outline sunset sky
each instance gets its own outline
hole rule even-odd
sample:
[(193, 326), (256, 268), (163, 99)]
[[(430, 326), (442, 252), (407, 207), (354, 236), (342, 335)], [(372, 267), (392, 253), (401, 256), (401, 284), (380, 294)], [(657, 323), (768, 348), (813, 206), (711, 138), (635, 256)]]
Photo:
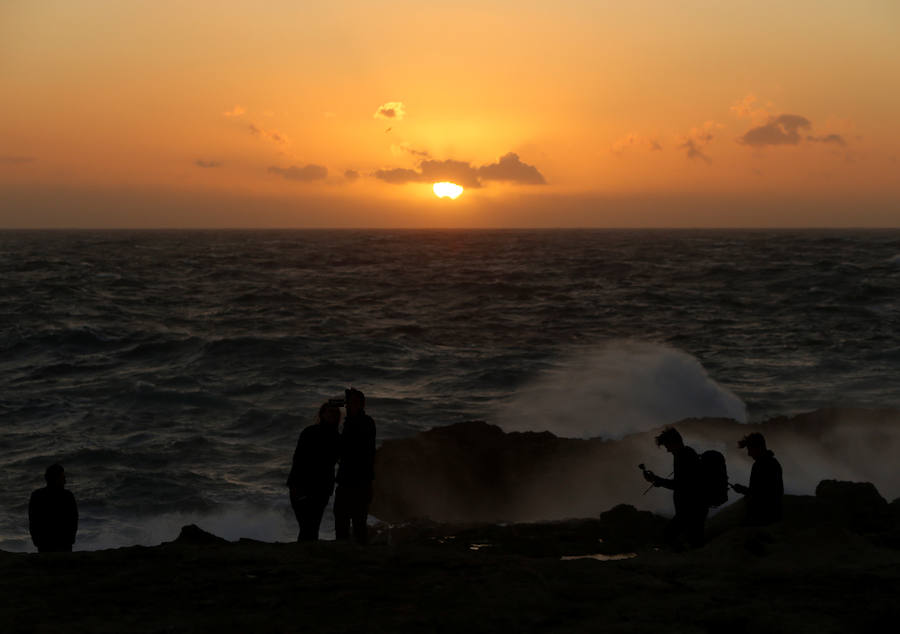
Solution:
[[(484, 1), (239, 1), (3, 0), (0, 4), (0, 227), (205, 227), (900, 226), (900, 3), (895, 0), (785, 0)], [(431, 190), (436, 181), (453, 181), (466, 189), (457, 200), (438, 199)]]

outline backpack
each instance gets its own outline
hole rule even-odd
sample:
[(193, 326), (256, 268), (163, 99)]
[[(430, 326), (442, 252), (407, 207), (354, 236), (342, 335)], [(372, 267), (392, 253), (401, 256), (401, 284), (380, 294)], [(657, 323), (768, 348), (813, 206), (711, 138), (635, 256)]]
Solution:
[(709, 450), (702, 453), (700, 457), (701, 487), (704, 501), (710, 507), (717, 507), (728, 501), (728, 478), (725, 458), (721, 452), (713, 450)]

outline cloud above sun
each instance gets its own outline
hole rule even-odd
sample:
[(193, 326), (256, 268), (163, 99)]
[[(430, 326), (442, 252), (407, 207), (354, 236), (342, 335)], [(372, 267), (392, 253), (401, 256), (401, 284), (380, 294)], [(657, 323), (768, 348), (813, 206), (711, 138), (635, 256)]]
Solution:
[(406, 106), (401, 102), (388, 102), (378, 107), (372, 118), (396, 121), (402, 120), (406, 114)]
[(419, 164), (418, 169), (400, 168), (379, 170), (374, 173), (375, 178), (391, 184), (430, 183), (441, 181), (449, 181), (467, 188), (482, 188), (488, 181), (533, 185), (545, 185), (546, 180), (536, 167), (522, 162), (517, 154), (510, 152), (500, 158), (497, 162), (477, 167), (468, 162), (450, 159), (442, 160), (424, 159)]

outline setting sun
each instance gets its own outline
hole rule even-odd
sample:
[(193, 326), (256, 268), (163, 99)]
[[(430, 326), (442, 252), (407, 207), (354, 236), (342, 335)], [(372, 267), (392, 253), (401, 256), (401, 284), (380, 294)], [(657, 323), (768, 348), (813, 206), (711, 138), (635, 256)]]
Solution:
[(433, 184), (433, 191), (438, 198), (446, 198), (455, 199), (459, 197), (465, 189), (461, 186), (450, 182), (439, 182)]

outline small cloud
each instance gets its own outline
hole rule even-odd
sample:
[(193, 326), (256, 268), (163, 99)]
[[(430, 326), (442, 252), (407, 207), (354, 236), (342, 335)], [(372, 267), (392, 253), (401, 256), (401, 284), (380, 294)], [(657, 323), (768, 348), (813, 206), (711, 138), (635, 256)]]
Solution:
[(247, 127), (252, 135), (260, 137), (278, 144), (285, 144), (289, 142), (289, 139), (283, 134), (274, 130), (267, 130), (259, 127), (252, 123)]
[(813, 142), (831, 144), (835, 144), (844, 147), (848, 146), (846, 141), (840, 134), (830, 134), (818, 137), (814, 136), (807, 136), (807, 140)]
[(274, 166), (268, 167), (268, 172), (279, 175), (288, 180), (304, 182), (310, 182), (326, 178), (328, 171), (326, 167), (320, 165), (310, 164), (302, 167), (292, 166), (285, 168)]
[(542, 174), (534, 166), (522, 163), (517, 154), (510, 152), (500, 158), (498, 162), (480, 167), (478, 171), (479, 176), (484, 180), (511, 182), (521, 184), (544, 185), (546, 181)]
[(388, 102), (378, 107), (373, 116), (374, 118), (378, 118), (398, 121), (404, 119), (406, 112), (405, 105), (401, 102)]
[(401, 168), (392, 168), (394, 169), (380, 170), (375, 171), (373, 176), (378, 179), (391, 184), (404, 184), (412, 182), (425, 182), (421, 173), (413, 169)]
[(723, 128), (723, 125), (711, 120), (705, 122), (702, 126), (694, 127), (690, 131), (682, 140), (677, 148), (686, 150), (686, 157), (691, 160), (698, 159), (710, 165), (713, 160), (702, 149), (715, 138), (714, 131)]
[(420, 163), (418, 169), (397, 168), (377, 171), (373, 174), (375, 178), (391, 184), (403, 184), (415, 182), (428, 183), (443, 181), (449, 181), (467, 188), (477, 189), (483, 187), (483, 181), (499, 181), (523, 184), (546, 184), (545, 178), (535, 167), (521, 162), (517, 154), (510, 152), (502, 157), (495, 163), (476, 167), (467, 162), (450, 159), (444, 160), (423, 159)]
[(379, 170), (374, 173), (374, 177), (392, 184), (404, 184), (412, 182), (433, 183), (431, 182), (449, 181), (467, 188), (480, 188), (482, 184), (479, 178), (478, 171), (471, 163), (449, 159), (443, 161), (426, 159), (421, 162), (418, 170), (403, 168), (399, 168), (384, 170)]
[(246, 111), (242, 106), (236, 105), (230, 110), (224, 111), (222, 114), (223, 116), (231, 118), (234, 117), (238, 117), (246, 113)]
[(351, 182), (355, 182), (360, 176), (358, 171), (351, 169), (347, 169), (344, 173), (344, 177), (347, 181)]
[(632, 132), (614, 142), (609, 150), (615, 155), (621, 157), (630, 149), (644, 149), (650, 151), (661, 151), (662, 147), (658, 140), (645, 137), (636, 133)]
[[(746, 118), (758, 125), (765, 123), (770, 117), (770, 113), (766, 107), (757, 106), (757, 97), (752, 93), (747, 95), (744, 99), (732, 105), (730, 109), (738, 118)], [(766, 105), (770, 108), (774, 105), (771, 102)]]
[(30, 163), (37, 161), (36, 157), (29, 156), (11, 155), (7, 155), (5, 156), (0, 156), (0, 164), (14, 165), (18, 165)]
[(407, 142), (403, 142), (399, 144), (391, 144), (391, 153), (397, 156), (409, 155), (423, 159), (431, 158), (430, 153), (426, 150), (419, 150), (414, 148)]
[(210, 168), (217, 168), (222, 166), (222, 163), (218, 161), (208, 161), (201, 159), (197, 159), (194, 163), (197, 167), (209, 169)]
[(701, 151), (701, 142), (695, 141), (694, 139), (688, 138), (683, 143), (678, 146), (681, 149), (685, 149), (687, 158), (692, 159), (699, 159), (708, 164), (712, 162), (711, 158)]
[(798, 145), (802, 139), (799, 131), (811, 129), (811, 122), (803, 116), (790, 114), (783, 114), (776, 117), (771, 117), (766, 124), (751, 129), (738, 139), (739, 143), (754, 147), (760, 147), (780, 145)]

